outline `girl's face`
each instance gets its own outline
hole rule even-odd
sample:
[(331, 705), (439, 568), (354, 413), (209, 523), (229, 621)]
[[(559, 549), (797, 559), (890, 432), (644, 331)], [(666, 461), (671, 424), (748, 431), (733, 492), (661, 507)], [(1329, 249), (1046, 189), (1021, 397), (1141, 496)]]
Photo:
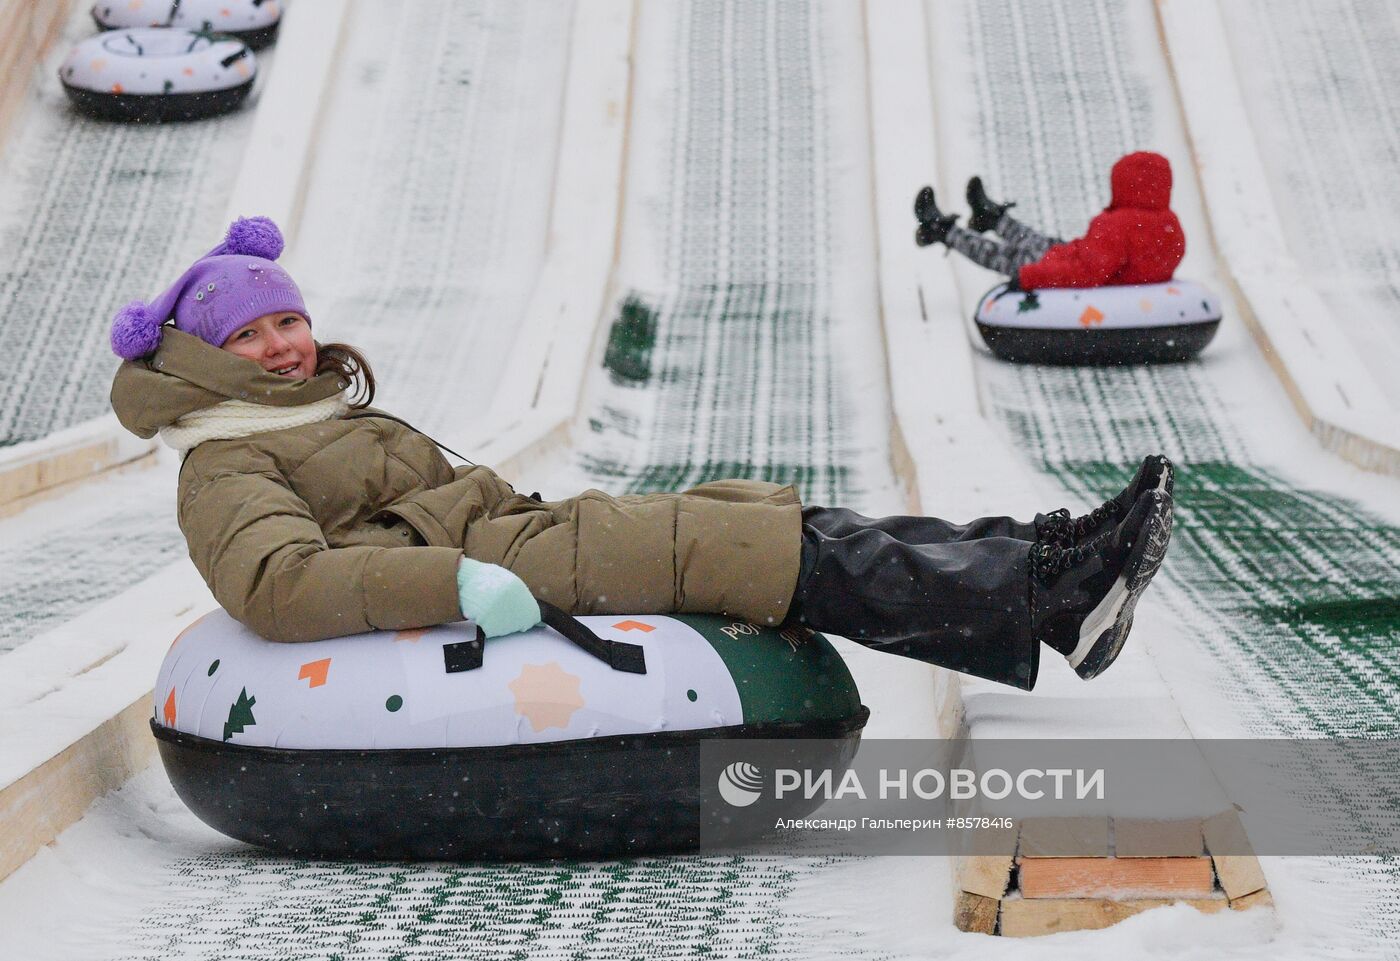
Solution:
[(317, 362), (317, 352), (308, 321), (297, 313), (281, 312), (261, 316), (232, 333), (220, 347), (257, 363), (265, 370), (293, 379), (310, 379), (315, 373)]

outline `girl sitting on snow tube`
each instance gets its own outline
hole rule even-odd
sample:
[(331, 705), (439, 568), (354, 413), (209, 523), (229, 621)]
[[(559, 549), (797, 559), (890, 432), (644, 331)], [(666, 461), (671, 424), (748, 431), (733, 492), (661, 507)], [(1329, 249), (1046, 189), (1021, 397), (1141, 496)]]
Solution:
[[(1062, 509), (1027, 522), (992, 516), (963, 525), (928, 517), (865, 518), (848, 510), (801, 505), (794, 488), (749, 480), (718, 480), (681, 493), (613, 497), (594, 489), (554, 503), (519, 494), (486, 465), (451, 466), (431, 438), (376, 408), (371, 367), (354, 347), (312, 340), (310, 315), (293, 280), (276, 262), (284, 242), (270, 219), (236, 220), (223, 240), (150, 304), (128, 303), (112, 321), (112, 348), (122, 359), (111, 401), (126, 428), (182, 451), (177, 513), (191, 558), (229, 617), (219, 612), (178, 639), (161, 672), (153, 727), (172, 782), (197, 814), (226, 834), (298, 855), (396, 857), (599, 856), (693, 848), (705, 823), (733, 837), (735, 819), (697, 808), (701, 743), (778, 736), (804, 766), (846, 766), (868, 715), (840, 658), (812, 629), (1029, 690), (1035, 683), (1043, 642), (1087, 679), (1110, 667), (1128, 634), (1135, 604), (1165, 555), (1172, 522), (1172, 464), (1149, 456), (1124, 491), (1082, 518)], [(740, 757), (724, 769), (729, 804), (749, 804), (758, 773)], [(519, 657), (565, 665), (543, 676)], [(487, 654), (486, 638), (519, 634)], [(305, 654), (273, 642), (316, 642)], [(581, 623), (567, 615), (630, 615)], [(656, 632), (640, 645), (629, 640), (631, 629)], [(589, 683), (587, 711), (573, 685)], [(723, 667), (708, 679), (692, 665)]]
[(1171, 525), (1171, 466), (1163, 456), (1148, 457), (1127, 488), (1089, 514), (1072, 519), (1064, 509), (1026, 521), (992, 516), (961, 525), (932, 517), (867, 518), (847, 509), (802, 505), (794, 487), (743, 479), (713, 481), (683, 492), (614, 496), (595, 490), (552, 502), (520, 494), (487, 466), (452, 467), (431, 439), (370, 404), (376, 387), (366, 359), (347, 345), (315, 343), (309, 313), (292, 278), (275, 261), (284, 246), (278, 228), (267, 218), (247, 218), (151, 303), (131, 302), (113, 318), (111, 346), (123, 360), (112, 389), (112, 404), (124, 427), (147, 439), (157, 434), (182, 453), (177, 516), (192, 559), (224, 610), (265, 638), (296, 643), (378, 629), (406, 630), (471, 618), (491, 637), (533, 627), (541, 617), (536, 597), (573, 614), (720, 613), (760, 625), (796, 624), (1027, 690), (1036, 682), (1041, 642), (1060, 653), (1083, 678), (1093, 678), (1113, 663), (1129, 631), (1134, 605), (1162, 560)]
[[(1010, 360), (1055, 363), (1115, 363), (1184, 360), (1200, 352), (1213, 336), (1220, 318), (1218, 301), (1196, 283), (1171, 283), (1185, 252), (1185, 234), (1169, 205), (1173, 174), (1168, 160), (1155, 152), (1135, 152), (1118, 159), (1111, 171), (1111, 204), (1091, 220), (1085, 236), (1068, 243), (1040, 232), (1009, 215), (1014, 203), (997, 203), (988, 198), (979, 176), (968, 181), (966, 196), (972, 212), (966, 230), (938, 208), (932, 187), (924, 187), (915, 199), (917, 245), (941, 243), (983, 267), (1008, 275), (1009, 282), (992, 290), (978, 307), (977, 324), (992, 351)], [(1139, 288), (1093, 302), (1082, 295), (1047, 291), (1128, 286)], [(988, 309), (998, 305), (1001, 318)]]

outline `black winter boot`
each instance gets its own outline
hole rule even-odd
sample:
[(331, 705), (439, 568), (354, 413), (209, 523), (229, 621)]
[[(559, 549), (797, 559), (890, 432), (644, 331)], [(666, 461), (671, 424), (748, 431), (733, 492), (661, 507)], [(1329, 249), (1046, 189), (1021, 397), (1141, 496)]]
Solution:
[(1078, 546), (1096, 538), (1122, 521), (1143, 493), (1148, 490), (1158, 490), (1169, 496), (1173, 494), (1174, 480), (1172, 463), (1164, 454), (1146, 456), (1132, 480), (1120, 493), (1086, 515), (1071, 517), (1067, 509), (1061, 508), (1036, 518), (1037, 538), (1065, 548)]
[(1082, 546), (1065, 548), (1039, 542), (1030, 551), (1030, 603), (1033, 636), (1063, 654), (1081, 678), (1091, 679), (1109, 667), (1120, 651), (1129, 633), (1136, 603), (1164, 559), (1172, 527), (1172, 496), (1153, 488), (1142, 493), (1121, 524)]
[(1014, 202), (998, 204), (988, 198), (980, 177), (974, 176), (969, 180), (966, 190), (966, 199), (972, 212), (968, 222), (968, 228), (979, 233), (994, 229), (1006, 211), (1015, 206)]
[(926, 185), (917, 193), (914, 204), (914, 211), (919, 223), (915, 237), (917, 246), (929, 246), (936, 243), (945, 242), (949, 232), (957, 219), (957, 215), (945, 215), (938, 209), (933, 188)]
[(963, 526), (925, 517), (866, 518), (848, 510), (807, 507), (803, 512), (801, 569), (787, 621), (842, 636), (863, 645), (1029, 690), (1035, 682), (1040, 648), (1032, 637), (1028, 585), (1031, 541), (1015, 535), (1034, 536), (1034, 526), (1007, 518), (985, 518)]
[(919, 190), (914, 201), (914, 210), (916, 218), (921, 224), (937, 220), (944, 216), (937, 206), (935, 194), (931, 186), (926, 185)]

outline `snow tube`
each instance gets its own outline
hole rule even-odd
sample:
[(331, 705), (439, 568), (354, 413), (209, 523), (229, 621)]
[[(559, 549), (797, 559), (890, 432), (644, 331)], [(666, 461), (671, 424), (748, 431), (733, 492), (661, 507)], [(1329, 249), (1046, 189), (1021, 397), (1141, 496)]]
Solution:
[[(723, 786), (700, 774), (700, 746), (711, 738), (765, 738), (792, 745), (793, 765), (831, 767), (839, 779), (853, 757), (869, 714), (844, 663), (824, 637), (802, 628), (778, 631), (711, 615), (570, 616), (544, 604), (546, 625), (488, 642), (468, 623), (292, 644), (266, 642), (219, 609), (195, 622), (177, 638), (158, 673), (152, 726), (166, 771), (180, 798), (207, 824), (234, 838), (299, 856), (411, 859), (524, 859), (548, 857), (606, 857), (696, 849), (702, 837), (739, 841), (761, 829), (739, 826), (702, 802)], [(803, 817), (822, 801), (764, 799), (778, 816)]]
[(1193, 359), (1214, 337), (1221, 318), (1220, 300), (1198, 282), (1177, 279), (1166, 283), (1085, 288), (1053, 288), (1030, 291), (1010, 291), (1004, 283), (993, 288), (981, 298), (973, 318), (987, 346), (997, 356), (1013, 362), (1064, 365), (1107, 365), (1176, 362)]
[(250, 92), (257, 72), (255, 58), (248, 46), (237, 40), (176, 28), (132, 28), (97, 35), (77, 44), (58, 71), (65, 91), (79, 110), (102, 119), (148, 122), (198, 119), (236, 109)]
[(276, 0), (116, 0), (112, 2), (101, 0), (91, 8), (91, 14), (98, 28), (104, 30), (138, 27), (172, 27), (231, 36), (253, 49), (260, 49), (274, 41), (280, 23), (281, 9)]

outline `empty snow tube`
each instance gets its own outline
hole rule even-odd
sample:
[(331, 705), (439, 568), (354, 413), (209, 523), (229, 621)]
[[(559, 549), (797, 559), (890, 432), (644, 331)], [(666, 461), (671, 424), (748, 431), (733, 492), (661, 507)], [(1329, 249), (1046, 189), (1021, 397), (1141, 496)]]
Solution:
[(1180, 279), (1158, 284), (1010, 291), (1004, 283), (993, 288), (980, 299), (974, 318), (980, 333), (992, 353), (1008, 361), (1058, 365), (1108, 365), (1177, 362), (1193, 358), (1213, 339), (1221, 319), (1220, 301), (1204, 285)]
[(147, 122), (199, 119), (237, 109), (251, 90), (257, 69), (254, 55), (242, 41), (182, 29), (168, 28), (132, 28), (99, 34), (76, 45), (58, 72), (65, 91), (79, 110), (102, 119)]
[[(298, 856), (406, 859), (518, 859), (616, 856), (697, 849), (701, 840), (743, 841), (776, 822), (765, 817), (738, 824), (704, 801), (723, 789), (719, 778), (701, 775), (700, 746), (712, 738), (778, 738), (795, 766), (831, 768), (838, 779), (850, 764), (868, 715), (849, 672), (826, 638), (804, 629), (778, 631), (717, 616), (678, 615), (588, 616), (573, 618), (545, 605), (547, 627), (487, 641), (468, 623), (292, 644), (265, 642), (220, 609), (196, 621), (177, 638), (158, 673), (152, 726), (166, 770), (178, 795), (205, 823), (234, 838)], [(802, 817), (822, 800), (763, 798), (775, 816)]]
[(274, 40), (280, 23), (281, 10), (277, 0), (100, 0), (91, 8), (91, 14), (99, 29), (106, 30), (137, 27), (172, 27), (231, 36), (253, 49), (260, 49)]

